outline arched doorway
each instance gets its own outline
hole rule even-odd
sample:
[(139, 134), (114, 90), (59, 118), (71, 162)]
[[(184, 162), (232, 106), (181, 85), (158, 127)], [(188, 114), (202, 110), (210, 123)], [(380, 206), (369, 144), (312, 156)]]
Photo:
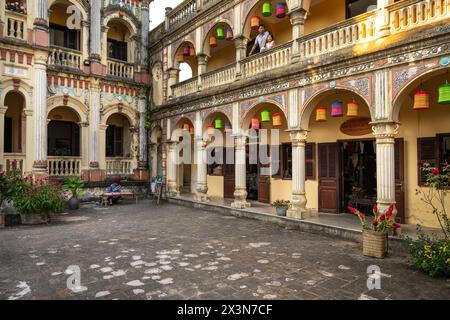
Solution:
[[(406, 223), (417, 224), (433, 227), (439, 227), (438, 222), (433, 213), (425, 206), (416, 193), (417, 188), (426, 188), (426, 171), (422, 170), (425, 165), (443, 170), (446, 165), (450, 163), (450, 101), (439, 105), (439, 87), (446, 83), (450, 83), (449, 68), (429, 72), (411, 81), (394, 99), (393, 120), (399, 123), (398, 138), (405, 142), (401, 150), (396, 148), (396, 160), (400, 159), (404, 167), (404, 174), (405, 180), (401, 187), (405, 192), (404, 210)], [(425, 94), (429, 103), (419, 103)], [(414, 109), (419, 105), (426, 108)], [(447, 203), (447, 211), (450, 207)], [(398, 178), (396, 174), (396, 184)]]
[(310, 130), (308, 141), (311, 151), (306, 150), (306, 160), (307, 164), (306, 171), (306, 194), (308, 202), (308, 207), (326, 213), (340, 213), (346, 211), (346, 207), (350, 204), (365, 212), (371, 211), (373, 206), (377, 201), (376, 158), (376, 142), (373, 136), (371, 126), (371, 114), (367, 102), (357, 93), (342, 89), (324, 91), (315, 96), (308, 102), (301, 116), (301, 127), (306, 130)]
[[(207, 167), (207, 176), (208, 194), (210, 197), (223, 198), (233, 198), (235, 189), (235, 176), (234, 153), (234, 140), (231, 136), (232, 128), (230, 118), (222, 112), (212, 112), (204, 119), (202, 132), (207, 135), (211, 141), (211, 145), (206, 149), (208, 162)], [(216, 141), (217, 129), (220, 133)]]
[(131, 128), (130, 120), (125, 115), (118, 113), (114, 113), (108, 117), (106, 122), (107, 126), (106, 133), (105, 150), (107, 173), (109, 175), (127, 175), (132, 174), (132, 138), (130, 130)]
[[(26, 117), (24, 117), (25, 99), (21, 92), (15, 91), (11, 91), (6, 94), (4, 103), (6, 108), (7, 108), (4, 116), (3, 141), (3, 153), (5, 158), (4, 165), (6, 170), (11, 170), (12, 168), (23, 169), (24, 159), (26, 128)], [(3, 162), (2, 158), (1, 162)]]
[[(292, 147), (287, 129), (287, 119), (283, 110), (278, 106), (273, 103), (265, 102), (257, 105), (250, 109), (244, 117), (242, 122), (243, 130), (249, 130), (249, 136), (247, 140), (246, 155), (246, 171), (247, 199), (264, 203), (270, 203), (278, 199), (290, 199), (291, 195), (292, 163)], [(258, 135), (259, 139), (251, 138), (254, 134)], [(265, 131), (266, 135), (261, 134)]]
[(180, 70), (178, 82), (182, 82), (187, 80), (198, 75), (198, 62), (196, 54), (197, 54), (195, 47), (192, 43), (188, 41), (184, 41), (178, 48), (175, 53), (174, 60), (175, 58), (174, 66)]
[(53, 108), (48, 114), (47, 139), (47, 147), (49, 174), (53, 176), (58, 176), (77, 175), (81, 174), (81, 151), (80, 147), (81, 135), (81, 129), (79, 124), (81, 120), (79, 115), (72, 109), (64, 106)]
[(225, 22), (219, 22), (212, 27), (208, 32), (204, 41), (203, 53), (207, 55), (208, 59), (206, 68), (206, 72), (210, 72), (235, 63), (236, 59), (236, 48), (233, 39), (233, 31), (229, 24)]
[[(183, 117), (175, 123), (174, 130), (176, 134), (176, 139), (179, 143), (179, 145), (183, 144), (186, 133), (189, 137), (190, 141), (186, 146), (187, 149), (183, 148), (179, 148), (176, 156), (178, 159), (182, 159), (177, 166), (177, 184), (180, 194), (187, 194), (194, 193), (196, 189), (196, 185), (197, 167), (195, 163), (194, 144), (194, 126), (192, 121), (188, 117)], [(186, 156), (185, 151), (190, 154)], [(189, 159), (189, 161), (185, 161), (185, 159)]]
[(152, 129), (150, 141), (151, 141), (151, 162), (152, 178), (155, 178), (163, 175), (162, 164), (162, 130), (160, 126), (156, 126), (153, 130)]

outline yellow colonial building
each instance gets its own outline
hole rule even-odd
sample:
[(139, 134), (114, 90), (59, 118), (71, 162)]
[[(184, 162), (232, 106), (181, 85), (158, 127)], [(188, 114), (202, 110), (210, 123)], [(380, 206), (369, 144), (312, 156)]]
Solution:
[(0, 165), (6, 170), (16, 167), (26, 173), (48, 175), (52, 177), (82, 176), (89, 181), (100, 181), (109, 176), (129, 176), (138, 179), (147, 179), (147, 140), (145, 123), (150, 77), (148, 68), (149, 0), (104, 1), (72, 0), (1, 0), (0, 15), (0, 70), (1, 74), (0, 93)]
[[(450, 0), (276, 0), (186, 0), (174, 9), (166, 8), (166, 21), (151, 32), (149, 37), (152, 90), (150, 105), (151, 129), (149, 136), (152, 176), (165, 176), (169, 196), (176, 198), (191, 194), (201, 203), (214, 199), (230, 199), (229, 204), (234, 208), (247, 208), (254, 202), (271, 203), (278, 199), (291, 200), (293, 206), (288, 212), (289, 217), (302, 219), (315, 215), (319, 212), (337, 214), (345, 212), (349, 202), (367, 212), (376, 203), (384, 207), (396, 202), (399, 211), (398, 220), (403, 223), (420, 223), (427, 226), (437, 226), (437, 221), (416, 195), (416, 189), (424, 184), (425, 176), (421, 168), (425, 162), (439, 168), (450, 161)], [(266, 153), (278, 156), (267, 162), (251, 163), (250, 158), (262, 156), (258, 151), (263, 144), (250, 138), (248, 132), (252, 128), (257, 132), (279, 130), (279, 142)], [(178, 162), (179, 146), (187, 137), (174, 134), (182, 128), (192, 139), (192, 163)], [(275, 42), (259, 47), (249, 56), (262, 24)], [(219, 130), (227, 137), (222, 145), (211, 147), (207, 132), (211, 129)], [(221, 153), (234, 160), (209, 164), (200, 160), (213, 153)], [(266, 175), (263, 170), (274, 166), (277, 158), (277, 169)]]

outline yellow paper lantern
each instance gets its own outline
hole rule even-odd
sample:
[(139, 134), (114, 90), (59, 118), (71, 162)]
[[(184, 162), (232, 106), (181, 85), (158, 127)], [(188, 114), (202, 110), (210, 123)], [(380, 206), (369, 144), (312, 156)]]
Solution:
[(250, 23), (251, 25), (251, 29), (256, 30), (259, 28), (260, 24), (260, 18), (257, 16), (252, 16), (251, 19)]
[(213, 35), (211, 35), (209, 40), (210, 46), (211, 47), (213, 48), (217, 46), (217, 38)]
[(347, 117), (358, 117), (359, 115), (359, 104), (356, 102), (349, 102), (347, 108)]
[(319, 122), (323, 122), (327, 121), (327, 117), (326, 112), (327, 114), (327, 108), (322, 107), (318, 107), (316, 111), (316, 121)]
[(282, 118), (280, 114), (279, 113), (275, 113), (277, 114), (274, 114), (272, 118), (273, 120), (273, 126), (276, 127), (281, 126), (282, 124)]

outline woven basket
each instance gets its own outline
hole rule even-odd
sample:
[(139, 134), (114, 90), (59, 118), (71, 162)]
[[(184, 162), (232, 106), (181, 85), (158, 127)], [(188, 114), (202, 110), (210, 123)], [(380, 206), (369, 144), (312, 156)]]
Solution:
[(384, 258), (388, 251), (388, 237), (387, 233), (384, 233), (371, 230), (363, 230), (363, 255), (371, 257), (380, 258)]

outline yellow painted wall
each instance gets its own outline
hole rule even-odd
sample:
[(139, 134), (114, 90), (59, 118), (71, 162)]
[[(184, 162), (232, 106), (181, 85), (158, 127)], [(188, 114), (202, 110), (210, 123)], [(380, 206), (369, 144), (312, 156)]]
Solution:
[(63, 26), (66, 26), (68, 15), (66, 12), (67, 8), (67, 6), (59, 4), (58, 4), (51, 7), (51, 14), (49, 18), (50, 22), (51, 23)]
[(212, 197), (223, 198), (224, 192), (224, 180), (223, 176), (214, 176), (208, 175), (207, 178), (208, 192), (208, 196)]
[(271, 178), (271, 190), (270, 199), (271, 203), (272, 203), (277, 200), (291, 200), (292, 196), (292, 181), (290, 180), (284, 180), (277, 178)]
[(58, 107), (54, 109), (49, 113), (48, 118), (50, 120), (66, 121), (73, 122), (80, 122), (80, 120), (77, 114), (71, 109), (67, 107)]
[[(406, 99), (401, 107), (399, 120), (401, 124), (399, 131), (399, 137), (404, 138), (405, 142), (405, 209), (407, 223), (415, 224), (419, 223), (426, 226), (433, 226), (438, 227), (439, 225), (437, 220), (428, 207), (424, 205), (419, 196), (416, 196), (415, 192), (418, 187), (417, 142), (417, 137), (433, 137), (440, 133), (450, 133), (450, 107), (447, 105), (440, 105), (436, 103), (437, 99), (437, 87), (445, 81), (443, 77), (439, 77), (438, 79), (424, 84), (423, 89), (432, 92), (431, 96), (432, 108), (428, 110), (416, 111), (412, 111), (413, 101), (411, 95)], [(447, 201), (447, 212), (450, 212), (450, 198)]]
[[(207, 72), (215, 70), (219, 68), (230, 64), (236, 61), (236, 50), (233, 42), (232, 41), (225, 46), (221, 48), (215, 48), (211, 50), (210, 57), (207, 64)], [(223, 42), (227, 40), (222, 40)]]
[(108, 39), (111, 39), (119, 41), (127, 41), (128, 35), (129, 34), (128, 30), (123, 24), (117, 23), (111, 23), (107, 26), (109, 27), (108, 32), (108, 36), (107, 34)]
[(327, 0), (319, 3), (310, 7), (310, 12), (305, 23), (305, 33), (306, 35), (327, 27), (334, 24), (339, 22), (345, 20), (346, 16), (345, 9), (345, 0)]

